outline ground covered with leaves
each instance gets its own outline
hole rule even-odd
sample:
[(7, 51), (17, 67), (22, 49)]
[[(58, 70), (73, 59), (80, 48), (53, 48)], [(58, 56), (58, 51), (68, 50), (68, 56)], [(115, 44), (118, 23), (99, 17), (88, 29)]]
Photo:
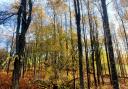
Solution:
[[(54, 84), (51, 82), (53, 81), (40, 79), (36, 80), (34, 79), (33, 74), (32, 72), (28, 72), (28, 73), (24, 75), (25, 76), (21, 78), (20, 83), (20, 89), (53, 89)], [(10, 89), (11, 85), (11, 79), (12, 73), (8, 73), (8, 75), (6, 72), (2, 71), (0, 73), (0, 89)], [(109, 77), (106, 77), (104, 78), (105, 82), (104, 84), (99, 84), (101, 85), (96, 88), (95, 86), (94, 88), (94, 83), (91, 83), (91, 89), (112, 89), (112, 87), (109, 80)], [(65, 79), (64, 78), (63, 82), (62, 82), (57, 85), (59, 89), (72, 89), (73, 83), (73, 82), (71, 79), (70, 81)], [(124, 78), (119, 78), (120, 88), (121, 89), (128, 89), (128, 80), (126, 77), (124, 81)], [(79, 84), (78, 82), (79, 78), (76, 78), (76, 89), (79, 89)], [(85, 80), (85, 87), (87, 86), (86, 83), (87, 84)]]

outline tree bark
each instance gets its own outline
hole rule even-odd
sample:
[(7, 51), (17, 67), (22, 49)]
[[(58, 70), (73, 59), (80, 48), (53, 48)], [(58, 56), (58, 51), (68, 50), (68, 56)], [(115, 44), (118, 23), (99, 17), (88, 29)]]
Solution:
[(80, 89), (84, 89), (84, 83), (83, 70), (82, 58), (83, 58), (82, 44), (81, 39), (81, 30), (80, 21), (81, 21), (80, 17), (81, 19), (80, 15), (81, 17), (80, 13), (80, 9), (79, 0), (74, 0), (75, 16), (76, 14), (75, 18), (76, 17), (77, 33), (78, 43), (79, 60), (79, 69), (80, 83)]
[(111, 36), (109, 25), (108, 16), (106, 4), (106, 0), (101, 0), (102, 8), (103, 12), (103, 16), (102, 17), (103, 21), (104, 35), (105, 36), (108, 49), (108, 51), (110, 62), (111, 72), (112, 76), (112, 80), (113, 88), (115, 89), (119, 89), (118, 78), (117, 74), (115, 61), (114, 58), (113, 46)]
[[(27, 31), (31, 21), (32, 5), (32, 1), (30, 0), (28, 1), (29, 5), (28, 17), (27, 15), (26, 12), (27, 14), (26, 9), (27, 1), (25, 0), (21, 0), (21, 2), (17, 15), (18, 15), (17, 18), (17, 23), (16, 38), (16, 55), (17, 57), (15, 58), (14, 67), (12, 78), (12, 89), (19, 89), (19, 80), (21, 75), (21, 71), (23, 60), (24, 53), (25, 43), (25, 35)], [(20, 33), (20, 29), (21, 27), (21, 31)]]

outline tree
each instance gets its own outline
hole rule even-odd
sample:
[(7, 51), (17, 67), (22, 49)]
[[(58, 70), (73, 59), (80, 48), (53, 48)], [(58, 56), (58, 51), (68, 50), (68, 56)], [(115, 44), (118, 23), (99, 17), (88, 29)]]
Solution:
[(80, 83), (80, 89), (84, 89), (84, 82), (83, 69), (83, 65), (82, 62), (83, 64), (82, 60), (83, 56), (82, 48), (81, 35), (81, 28), (80, 23), (81, 19), (79, 18), (81, 18), (80, 9), (80, 4), (79, 0), (74, 0), (74, 4), (75, 14), (76, 20), (77, 30), (78, 44), (79, 60), (79, 69)]
[(104, 34), (106, 41), (108, 51), (110, 62), (111, 72), (112, 76), (112, 80), (113, 88), (115, 89), (119, 89), (118, 78), (116, 68), (115, 60), (114, 59), (113, 44), (112, 43), (110, 30), (109, 25), (108, 16), (106, 4), (106, 0), (101, 0), (102, 7), (103, 13), (103, 17), (102, 15), (103, 22)]
[(28, 4), (29, 10), (27, 14), (27, 1), (25, 0), (21, 0), (20, 6), (17, 13), (18, 17), (17, 15), (17, 22), (16, 37), (16, 55), (17, 57), (15, 58), (14, 67), (12, 78), (12, 89), (19, 89), (19, 80), (21, 75), (22, 61), (25, 59), (22, 59), (24, 56), (25, 40), (25, 36), (31, 22), (32, 6), (32, 1), (30, 0), (28, 2), (29, 6)]
[[(127, 19), (126, 20), (128, 19), (124, 17), (127, 17), (127, 11), (125, 9), (123, 13), (122, 7), (120, 7), (120, 4), (119, 6), (118, 1), (114, 0), (114, 4), (115, 8), (120, 20), (122, 27), (121, 25), (122, 29), (120, 30), (122, 30), (124, 37), (124, 43), (126, 44), (125, 47), (126, 45), (126, 50), (128, 50), (128, 41), (127, 30), (125, 26), (125, 20), (123, 19)], [(120, 2), (123, 4), (127, 4), (126, 0), (121, 0)], [(123, 16), (121, 15), (124, 14)], [(122, 4), (122, 6), (123, 6), (123, 5)], [(125, 8), (125, 7), (124, 6), (124, 8)], [(119, 24), (120, 24), (120, 23), (119, 22)]]

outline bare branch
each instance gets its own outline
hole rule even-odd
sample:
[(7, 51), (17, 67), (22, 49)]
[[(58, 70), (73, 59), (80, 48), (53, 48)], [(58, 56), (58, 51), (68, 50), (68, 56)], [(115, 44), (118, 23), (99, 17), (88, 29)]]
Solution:
[(15, 15), (17, 15), (17, 13), (10, 13), (6, 11), (0, 11), (0, 24), (3, 24), (9, 19)]

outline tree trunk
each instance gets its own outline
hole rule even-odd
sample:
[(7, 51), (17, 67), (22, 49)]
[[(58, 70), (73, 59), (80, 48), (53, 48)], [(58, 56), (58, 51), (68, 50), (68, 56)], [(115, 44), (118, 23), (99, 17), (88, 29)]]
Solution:
[[(19, 80), (21, 75), (21, 71), (23, 59), (24, 54), (25, 42), (25, 35), (27, 31), (31, 21), (32, 5), (32, 1), (30, 0), (28, 2), (29, 6), (28, 17), (26, 13), (27, 13), (26, 10), (27, 10), (26, 7), (27, 1), (25, 0), (21, 0), (21, 2), (17, 15), (18, 15), (17, 18), (17, 23), (16, 38), (16, 55), (17, 57), (15, 58), (14, 67), (12, 78), (12, 89), (19, 89)], [(20, 29), (21, 27), (21, 31), (20, 33)]]
[(118, 78), (116, 68), (115, 60), (114, 59), (113, 44), (112, 43), (110, 30), (109, 25), (108, 16), (106, 4), (106, 0), (101, 0), (103, 12), (103, 18), (102, 16), (103, 21), (104, 35), (105, 36), (108, 49), (108, 51), (110, 62), (111, 72), (112, 76), (112, 80), (113, 88), (115, 89), (119, 89)]
[(78, 44), (79, 58), (79, 69), (80, 83), (80, 89), (84, 89), (84, 82), (83, 69), (82, 59), (83, 57), (82, 45), (81, 38), (81, 30), (80, 21), (81, 21), (80, 17), (81, 19), (80, 15), (81, 17), (80, 13), (80, 9), (79, 0), (74, 0), (74, 4), (76, 19), (77, 30)]

